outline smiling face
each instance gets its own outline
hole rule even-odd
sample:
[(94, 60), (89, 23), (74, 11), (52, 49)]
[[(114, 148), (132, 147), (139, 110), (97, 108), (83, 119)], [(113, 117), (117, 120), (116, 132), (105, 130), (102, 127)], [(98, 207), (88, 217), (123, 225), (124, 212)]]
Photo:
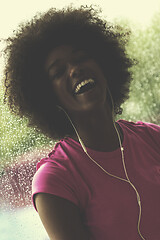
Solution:
[(60, 106), (64, 108), (68, 113), (73, 113), (90, 111), (105, 104), (106, 102), (106, 96), (107, 82), (105, 78), (101, 69), (94, 59), (89, 56), (85, 51), (75, 48), (69, 45), (63, 45), (58, 47), (51, 51), (46, 60), (45, 65), (45, 69), (51, 82), (53, 87), (53, 91), (56, 95)]

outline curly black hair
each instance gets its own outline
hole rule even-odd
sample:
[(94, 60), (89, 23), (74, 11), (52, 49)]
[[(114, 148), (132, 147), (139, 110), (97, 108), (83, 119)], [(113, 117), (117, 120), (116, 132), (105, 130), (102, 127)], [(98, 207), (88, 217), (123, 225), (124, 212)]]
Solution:
[(71, 6), (59, 10), (52, 8), (45, 13), (39, 13), (30, 21), (20, 24), (14, 34), (6, 40), (7, 44), (5, 49), (6, 63), (4, 71), (6, 76), (4, 81), (5, 83), (5, 94), (4, 101), (7, 102), (11, 111), (20, 116), (26, 116), (29, 120), (29, 125), (41, 130), (41, 132), (50, 137), (56, 139), (62, 138), (73, 133), (73, 129), (67, 117), (56, 107), (57, 103), (57, 99), (54, 95), (49, 81), (44, 70), (44, 63), (48, 54), (56, 47), (61, 45), (68, 44), (78, 47), (88, 52), (99, 63), (108, 82), (108, 86), (112, 95), (114, 103), (114, 112), (116, 116), (123, 109), (119, 107), (129, 96), (129, 89), (132, 78), (130, 67), (134, 64), (132, 59), (127, 55), (125, 46), (128, 42), (130, 30), (125, 31), (118, 25), (113, 25), (99, 17), (100, 10), (96, 10), (92, 7), (82, 6), (76, 9)]

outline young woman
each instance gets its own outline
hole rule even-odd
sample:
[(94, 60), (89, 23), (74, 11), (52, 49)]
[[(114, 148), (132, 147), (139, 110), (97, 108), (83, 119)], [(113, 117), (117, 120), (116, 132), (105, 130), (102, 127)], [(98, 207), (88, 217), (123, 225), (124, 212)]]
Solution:
[(8, 39), (8, 45), (6, 51), (8, 58), (6, 69), (6, 90), (5, 97), (12, 111), (21, 116), (27, 116), (30, 124), (37, 127), (49, 137), (59, 140), (49, 155), (37, 164), (37, 171), (34, 176), (32, 187), (32, 198), (34, 206), (40, 217), (50, 239), (61, 240), (129, 240), (147, 239), (154, 240), (160, 239), (160, 156), (160, 126), (151, 123), (139, 122), (129, 122), (125, 120), (119, 120), (115, 123), (115, 116), (123, 110), (119, 107), (128, 97), (130, 83), (132, 78), (130, 68), (134, 62), (126, 55), (125, 46), (129, 32), (124, 33), (120, 27), (111, 25), (99, 17), (97, 12), (93, 8), (81, 7), (77, 9), (69, 8), (61, 10), (51, 9), (46, 13), (32, 19), (32, 21), (20, 26), (15, 35)]

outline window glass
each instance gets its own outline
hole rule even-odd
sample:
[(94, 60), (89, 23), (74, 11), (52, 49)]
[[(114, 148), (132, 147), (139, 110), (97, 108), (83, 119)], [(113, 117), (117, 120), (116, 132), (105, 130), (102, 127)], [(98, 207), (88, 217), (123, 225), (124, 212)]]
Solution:
[[(2, 50), (4, 47), (1, 40), (0, 45), (1, 56), (0, 54), (0, 236), (1, 240), (34, 240), (47, 240), (49, 239), (36, 211), (33, 207), (31, 200), (31, 185), (33, 176), (36, 170), (36, 163), (51, 152), (56, 142), (47, 138), (43, 135), (39, 133), (36, 133), (34, 129), (27, 127), (27, 119), (20, 119), (12, 115), (5, 104), (3, 103), (4, 91), (2, 83), (3, 75), (4, 60)], [(125, 119), (131, 121), (138, 121), (138, 120), (160, 124), (160, 115), (159, 111), (160, 107), (160, 56), (160, 46), (159, 42), (160, 36), (160, 15), (158, 11), (154, 16), (150, 24), (146, 27), (142, 28), (138, 26), (132, 26), (128, 20), (118, 19), (119, 23), (126, 26), (130, 25), (134, 31), (127, 49), (128, 54), (138, 59), (138, 64), (133, 67), (133, 80), (131, 87), (130, 97), (122, 106), (124, 110), (122, 115), (116, 117), (119, 119)], [(146, 11), (141, 9), (141, 13)]]

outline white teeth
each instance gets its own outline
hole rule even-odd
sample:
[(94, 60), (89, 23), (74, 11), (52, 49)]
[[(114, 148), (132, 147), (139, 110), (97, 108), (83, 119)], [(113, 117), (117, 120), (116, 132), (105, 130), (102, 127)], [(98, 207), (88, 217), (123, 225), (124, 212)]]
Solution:
[(92, 79), (90, 79), (82, 81), (80, 84), (78, 84), (75, 90), (75, 93), (79, 93), (78, 92), (81, 88), (83, 86), (89, 83), (93, 83), (96, 82)]

